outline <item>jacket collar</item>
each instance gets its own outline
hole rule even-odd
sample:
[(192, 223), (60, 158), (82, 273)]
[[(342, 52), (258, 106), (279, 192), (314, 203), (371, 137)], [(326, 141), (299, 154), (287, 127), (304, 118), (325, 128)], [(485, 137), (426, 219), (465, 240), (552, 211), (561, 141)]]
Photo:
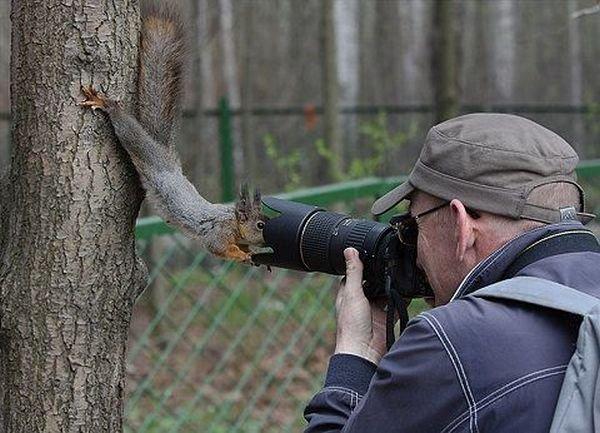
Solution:
[(524, 249), (544, 238), (559, 233), (572, 230), (584, 229), (583, 223), (570, 221), (554, 224), (546, 225), (523, 233), (505, 244), (475, 266), (464, 279), (457, 289), (451, 300), (463, 297), (481, 288), (494, 283), (500, 280), (505, 272), (511, 264)]

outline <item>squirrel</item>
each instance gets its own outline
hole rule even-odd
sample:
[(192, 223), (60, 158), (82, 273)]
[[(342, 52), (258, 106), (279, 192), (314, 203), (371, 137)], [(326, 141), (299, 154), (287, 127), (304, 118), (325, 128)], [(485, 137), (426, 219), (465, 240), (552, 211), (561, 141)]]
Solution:
[(142, 19), (137, 109), (139, 113), (135, 116), (125, 111), (118, 102), (100, 94), (90, 85), (81, 88), (85, 98), (79, 105), (107, 113), (119, 142), (127, 152), (138, 173), (149, 200), (161, 217), (169, 224), (178, 228), (185, 234), (201, 242), (202, 246), (217, 257), (250, 263), (252, 250), (264, 244), (262, 232), (267, 218), (261, 211), (261, 196), (257, 190), (251, 198), (247, 185), (242, 186), (238, 201), (232, 205), (212, 203), (202, 197), (182, 172), (181, 164), (175, 149), (175, 123), (181, 109), (182, 83), (185, 55), (184, 37), (185, 33), (181, 15), (172, 2), (146, 1), (142, 3)]

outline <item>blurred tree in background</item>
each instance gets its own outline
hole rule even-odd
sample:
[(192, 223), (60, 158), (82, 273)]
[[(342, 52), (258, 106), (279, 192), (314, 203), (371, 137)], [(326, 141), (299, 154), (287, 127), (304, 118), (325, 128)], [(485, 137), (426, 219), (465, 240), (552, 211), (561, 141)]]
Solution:
[[(468, 0), (446, 1), (424, 0), (182, 0), (188, 10), (189, 27), (192, 32), (185, 117), (180, 144), (186, 171), (210, 198), (219, 199), (219, 164), (217, 108), (221, 97), (226, 96), (233, 111), (235, 180), (250, 179), (268, 192), (284, 189), (290, 181), (269, 168), (276, 166), (265, 146), (265, 137), (277, 146), (279, 156), (300, 154), (295, 184), (316, 186), (350, 174), (352, 160), (373, 158), (375, 150), (361, 129), (384, 111), (389, 134), (406, 133), (406, 144), (386, 149), (385, 158), (374, 174), (391, 175), (407, 172), (417, 155), (425, 132), (436, 121), (461, 112), (496, 109), (522, 114), (551, 128), (568, 139), (584, 158), (600, 157), (598, 114), (593, 108), (600, 100), (600, 43), (600, 13), (594, 13), (595, 0)], [(9, 115), (8, 73), (9, 51), (9, 1), (0, 1), (0, 142), (0, 163), (6, 165), (8, 159)], [(322, 158), (328, 149), (336, 158)]]

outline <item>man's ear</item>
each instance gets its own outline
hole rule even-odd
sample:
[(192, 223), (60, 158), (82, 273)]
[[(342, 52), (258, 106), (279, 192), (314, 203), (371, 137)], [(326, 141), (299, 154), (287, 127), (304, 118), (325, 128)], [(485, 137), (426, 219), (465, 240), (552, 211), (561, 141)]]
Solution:
[(454, 224), (454, 234), (456, 246), (455, 254), (457, 261), (463, 262), (467, 253), (474, 246), (475, 240), (475, 234), (473, 224), (473, 218), (468, 213), (465, 207), (461, 201), (457, 199), (453, 199), (450, 203), (450, 209)]

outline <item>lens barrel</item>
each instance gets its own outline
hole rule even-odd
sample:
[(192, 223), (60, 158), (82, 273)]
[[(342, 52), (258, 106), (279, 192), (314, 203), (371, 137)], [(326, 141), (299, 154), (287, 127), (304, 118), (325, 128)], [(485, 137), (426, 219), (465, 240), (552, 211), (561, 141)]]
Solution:
[(288, 201), (266, 196), (263, 201), (268, 207), (280, 214), (270, 219), (263, 230), (263, 234), (266, 244), (273, 249), (273, 253), (254, 254), (253, 259), (256, 263), (307, 271), (317, 271), (342, 276), (345, 272), (344, 248), (353, 247), (357, 249), (365, 266), (365, 275), (377, 272), (378, 255), (382, 254), (381, 247), (388, 243), (381, 240), (394, 234), (389, 225), (367, 220), (353, 219), (346, 215), (327, 211), (321, 208)]
[(382, 236), (391, 231), (390, 226), (372, 221), (353, 219), (345, 215), (322, 211), (314, 213), (307, 221), (302, 231), (300, 242), (300, 253), (304, 264), (308, 270), (324, 272), (342, 276), (345, 272), (345, 262), (343, 254), (344, 249), (350, 247), (357, 249), (366, 268), (370, 268), (370, 264), (377, 255), (377, 247)]
[(346, 215), (327, 211), (321, 208), (271, 197), (264, 197), (263, 203), (278, 214), (266, 222), (263, 233), (266, 246), (271, 248), (272, 252), (253, 254), (252, 259), (254, 263), (303, 271), (314, 271), (337, 275), (345, 275), (344, 248), (351, 247), (357, 249), (364, 266), (363, 275), (363, 291), (368, 298), (374, 298), (385, 294), (385, 275), (392, 271), (392, 287), (401, 293), (403, 297), (425, 297), (432, 296), (431, 288), (423, 279), (416, 266), (416, 249), (401, 245), (392, 226), (372, 221), (352, 218)]

